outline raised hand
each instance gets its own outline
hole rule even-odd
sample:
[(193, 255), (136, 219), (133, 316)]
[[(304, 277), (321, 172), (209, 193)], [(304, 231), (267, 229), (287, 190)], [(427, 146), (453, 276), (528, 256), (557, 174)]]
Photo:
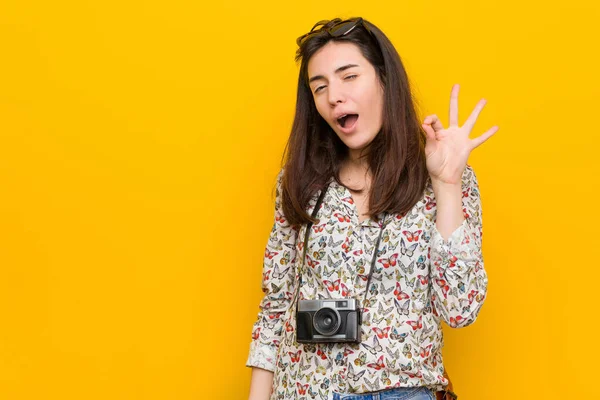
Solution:
[(458, 99), (459, 85), (455, 84), (452, 88), (450, 101), (449, 120), (449, 128), (444, 128), (436, 114), (425, 117), (422, 126), (426, 133), (426, 144), (425, 148), (427, 169), (433, 182), (448, 184), (460, 184), (462, 175), (467, 163), (468, 158), (472, 150), (479, 146), (497, 132), (499, 126), (494, 126), (476, 138), (470, 139), (469, 135), (473, 128), (479, 114), (486, 103), (485, 99), (480, 100), (463, 126), (458, 127)]

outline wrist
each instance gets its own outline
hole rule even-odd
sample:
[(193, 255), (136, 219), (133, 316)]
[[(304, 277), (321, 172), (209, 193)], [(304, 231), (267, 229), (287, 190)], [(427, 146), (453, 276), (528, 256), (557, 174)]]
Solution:
[(458, 180), (454, 182), (449, 182), (436, 178), (432, 178), (430, 175), (430, 178), (432, 185), (434, 189), (449, 190), (460, 190), (461, 188), (461, 184), (462, 184), (461, 180)]

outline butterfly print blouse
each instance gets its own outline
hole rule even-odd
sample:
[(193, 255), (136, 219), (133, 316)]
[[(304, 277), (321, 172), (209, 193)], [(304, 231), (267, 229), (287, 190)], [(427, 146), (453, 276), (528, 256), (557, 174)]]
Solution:
[[(359, 222), (358, 211), (347, 188), (339, 184), (332, 178), (317, 216), (319, 223), (311, 226), (300, 290), (300, 299), (356, 298), (360, 300), (363, 313), (361, 328), (361, 343), (302, 344), (296, 342), (296, 297), (306, 225), (294, 230), (283, 215), (281, 200), (282, 169), (277, 178), (274, 224), (267, 243), (264, 258), (262, 289), (264, 293), (253, 328), (249, 354), (246, 365), (274, 371), (273, 391), (270, 399), (333, 399), (333, 393), (364, 393), (396, 387), (426, 386), (438, 391), (449, 383), (443, 376), (442, 348), (443, 344), (441, 321), (455, 328), (464, 327), (474, 322), (486, 297), (487, 277), (482, 258), (482, 212), (477, 180), (473, 168), (467, 164), (462, 176), (462, 201), (465, 220), (445, 241), (436, 228), (436, 199), (429, 179), (421, 199), (404, 215), (390, 214), (383, 232), (367, 296), (365, 301), (366, 283), (381, 222), (376, 222), (369, 218)], [(320, 193), (316, 193), (309, 203), (307, 212), (312, 212)]]

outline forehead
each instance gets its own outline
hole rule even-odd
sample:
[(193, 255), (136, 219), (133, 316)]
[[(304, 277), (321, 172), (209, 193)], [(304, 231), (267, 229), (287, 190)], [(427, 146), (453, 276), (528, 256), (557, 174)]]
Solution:
[(350, 64), (357, 64), (364, 68), (368, 62), (364, 57), (356, 44), (345, 42), (338, 42), (330, 41), (313, 55), (308, 62), (307, 69), (309, 77), (317, 75), (324, 75), (333, 74), (338, 67)]

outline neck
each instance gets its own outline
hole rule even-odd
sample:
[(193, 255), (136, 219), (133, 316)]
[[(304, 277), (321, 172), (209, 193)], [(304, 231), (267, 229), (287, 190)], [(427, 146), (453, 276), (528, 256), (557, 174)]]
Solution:
[(351, 168), (357, 170), (367, 170), (369, 166), (368, 161), (368, 154), (364, 151), (367, 149), (361, 149), (357, 150), (353, 149), (349, 149), (348, 154), (346, 161), (347, 165)]
[(361, 157), (359, 150), (354, 151), (350, 148), (348, 156), (342, 164), (340, 174), (343, 183), (350, 187), (357, 188), (368, 189), (370, 185), (371, 172), (369, 166), (367, 157), (363, 154)]

